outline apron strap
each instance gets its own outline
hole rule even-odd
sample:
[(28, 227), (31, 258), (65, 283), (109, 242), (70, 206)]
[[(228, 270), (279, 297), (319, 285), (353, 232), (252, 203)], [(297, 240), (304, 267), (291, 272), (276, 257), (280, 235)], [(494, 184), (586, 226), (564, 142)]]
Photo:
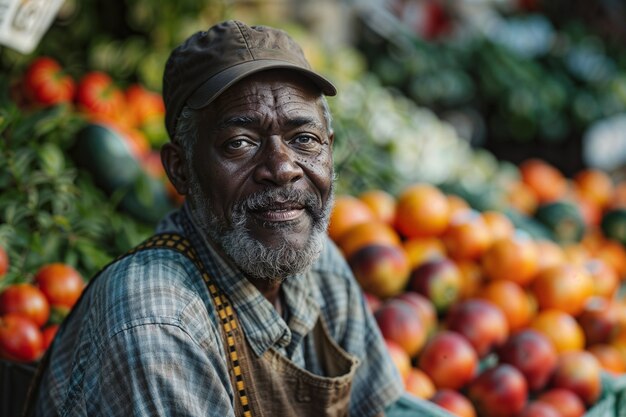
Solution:
[[(230, 367), (234, 373), (236, 386), (233, 387), (236, 392), (243, 410), (244, 417), (252, 417), (239, 361), (239, 357), (232, 332), (238, 327), (230, 303), (213, 282), (189, 241), (181, 235), (174, 233), (161, 233), (152, 236), (127, 252), (119, 256), (102, 268), (88, 283), (77, 303), (82, 299), (88, 287), (112, 264), (128, 256), (144, 250), (155, 249), (169, 249), (177, 251), (191, 260), (201, 273), (212, 297), (221, 322), (226, 344)], [(54, 340), (37, 366), (35, 374), (28, 390), (27, 397), (21, 417), (34, 417), (35, 402), (37, 398), (43, 374), (49, 365), (51, 350)], [(66, 319), (72, 315), (72, 309)]]

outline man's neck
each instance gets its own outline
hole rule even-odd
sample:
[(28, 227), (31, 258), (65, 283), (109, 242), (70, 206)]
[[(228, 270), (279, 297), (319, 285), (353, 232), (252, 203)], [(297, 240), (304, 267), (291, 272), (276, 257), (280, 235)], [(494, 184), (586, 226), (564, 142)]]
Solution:
[(265, 279), (258, 278), (246, 277), (276, 309), (278, 313), (282, 315), (282, 306), (280, 294), (281, 285), (281, 281)]

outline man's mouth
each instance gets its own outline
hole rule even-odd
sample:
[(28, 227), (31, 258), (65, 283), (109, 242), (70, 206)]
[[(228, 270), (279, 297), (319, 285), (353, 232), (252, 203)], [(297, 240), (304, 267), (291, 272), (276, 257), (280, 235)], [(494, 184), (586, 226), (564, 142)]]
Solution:
[(305, 207), (299, 203), (282, 203), (273, 205), (253, 210), (251, 212), (256, 218), (264, 222), (287, 222), (299, 219), (306, 211)]

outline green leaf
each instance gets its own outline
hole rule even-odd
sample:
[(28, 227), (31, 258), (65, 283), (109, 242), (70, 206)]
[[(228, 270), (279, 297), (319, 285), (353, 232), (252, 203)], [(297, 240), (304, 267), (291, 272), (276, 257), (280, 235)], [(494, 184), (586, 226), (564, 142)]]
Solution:
[(28, 214), (29, 210), (18, 202), (7, 205), (4, 211), (4, 220), (6, 223), (15, 225), (20, 223)]
[(153, 195), (149, 177), (146, 175), (139, 175), (134, 185), (134, 189), (136, 193), (138, 199), (141, 204), (147, 207), (151, 205), (154, 201), (154, 197)]
[(28, 177), (29, 173), (33, 169), (32, 164), (36, 157), (36, 153), (33, 149), (27, 148), (18, 148), (8, 162), (8, 168), (15, 180), (19, 183), (23, 183), (26, 179)]
[(49, 177), (54, 177), (62, 173), (65, 165), (65, 159), (59, 147), (51, 143), (46, 143), (39, 149), (38, 153), (41, 164), (42, 169)]
[(80, 255), (80, 261), (85, 267), (87, 269), (94, 271), (98, 270), (108, 263), (112, 258), (109, 254), (97, 247), (94, 242), (81, 239), (76, 242), (75, 248)]

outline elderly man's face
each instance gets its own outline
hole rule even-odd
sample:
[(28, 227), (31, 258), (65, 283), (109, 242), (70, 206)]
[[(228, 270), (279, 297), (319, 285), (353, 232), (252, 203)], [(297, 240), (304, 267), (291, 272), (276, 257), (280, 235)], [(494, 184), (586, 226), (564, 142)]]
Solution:
[(311, 264), (320, 251), (332, 199), (332, 136), (325, 120), (319, 94), (307, 81), (289, 72), (269, 71), (246, 78), (227, 90), (203, 113), (192, 163), (190, 200), (196, 217), (210, 235), (243, 270), (253, 276), (274, 279), (284, 279), (285, 275), (300, 272)]

